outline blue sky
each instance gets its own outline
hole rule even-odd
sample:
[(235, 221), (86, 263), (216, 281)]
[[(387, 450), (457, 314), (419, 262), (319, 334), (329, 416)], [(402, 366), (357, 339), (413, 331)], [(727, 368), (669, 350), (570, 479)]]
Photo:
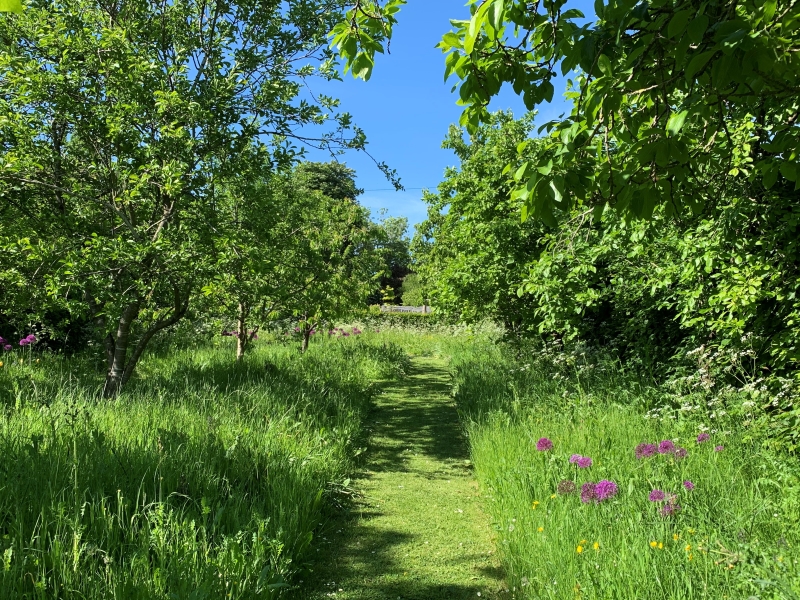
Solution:
[[(377, 216), (378, 209), (385, 208), (390, 216), (407, 216), (411, 225), (426, 219), (426, 206), (421, 200), (423, 188), (434, 189), (442, 179), (445, 167), (458, 164), (452, 151), (440, 149), (450, 123), (458, 122), (461, 108), (456, 105), (457, 95), (450, 91), (456, 79), (444, 82), (444, 55), (435, 47), (442, 35), (451, 29), (449, 19), (469, 19), (469, 10), (464, 0), (410, 0), (400, 13), (391, 46), (391, 54), (379, 56), (370, 82), (352, 79), (348, 74), (344, 81), (324, 86), (324, 92), (341, 99), (341, 110), (351, 113), (356, 124), (366, 131), (369, 142), (369, 151), (378, 160), (397, 170), (406, 191), (396, 192), (370, 159), (362, 153), (349, 153), (339, 158), (358, 173), (358, 185), (366, 191), (359, 200)], [(492, 103), (492, 110), (511, 109), (517, 116), (524, 113), (524, 106), (509, 88)], [(568, 108), (559, 95), (564, 92), (557, 87), (556, 96), (551, 106), (540, 109), (541, 123), (549, 120)], [(568, 5), (580, 8), (589, 17), (593, 15), (591, 0), (574, 0)], [(308, 157), (314, 160), (330, 160), (323, 153), (313, 152)]]

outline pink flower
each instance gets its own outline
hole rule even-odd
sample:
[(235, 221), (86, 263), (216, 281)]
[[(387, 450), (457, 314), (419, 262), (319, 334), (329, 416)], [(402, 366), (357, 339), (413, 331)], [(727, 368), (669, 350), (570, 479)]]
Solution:
[(671, 440), (665, 440), (659, 443), (658, 450), (659, 454), (665, 454), (672, 453), (676, 450), (675, 445)]
[(707, 441), (710, 439), (710, 435), (707, 433), (702, 433), (697, 436), (697, 443), (699, 444)]
[(582, 457), (582, 456), (578, 454), (574, 454), (570, 456), (569, 461), (570, 464), (577, 464), (578, 462)]
[(591, 467), (593, 462), (591, 458), (589, 457), (584, 457), (582, 456), (577, 462), (577, 466), (582, 469)]
[(724, 450), (724, 446), (720, 445), (719, 445), (714, 448), (715, 452), (720, 452)]
[(663, 491), (658, 489), (655, 489), (650, 492), (649, 497), (649, 501), (654, 502), (659, 502), (665, 500), (666, 495)]
[(695, 484), (691, 481), (688, 480), (683, 482), (683, 485), (686, 490), (690, 491), (694, 489), (695, 488)]
[(541, 452), (551, 450), (553, 447), (553, 443), (549, 438), (543, 437), (538, 440), (536, 445), (536, 449)]

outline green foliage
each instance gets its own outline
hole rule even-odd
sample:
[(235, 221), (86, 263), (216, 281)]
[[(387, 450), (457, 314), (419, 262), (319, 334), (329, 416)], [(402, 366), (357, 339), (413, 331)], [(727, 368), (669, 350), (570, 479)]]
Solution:
[[(475, 343), (453, 348), (454, 392), (459, 408), (466, 419), (475, 470), (485, 492), (509, 586), (515, 586), (521, 598), (690, 598), (753, 597), (778, 600), (800, 594), (800, 570), (794, 550), (798, 542), (800, 470), (782, 454), (764, 450), (765, 434), (746, 397), (740, 394), (710, 402), (647, 384), (601, 355), (580, 350), (565, 352), (528, 345), (518, 348)], [(558, 482), (568, 480), (580, 485), (605, 479), (615, 481), (619, 491), (613, 499), (599, 503), (582, 503), (577, 494), (558, 494)], [(684, 459), (668, 454), (636, 460), (634, 446), (666, 439), (688, 449)], [(647, 500), (653, 488), (678, 495), (679, 512), (672, 516), (660, 516), (662, 504)], [(592, 467), (582, 470), (568, 463), (572, 453), (593, 458)], [(535, 448), (540, 437), (552, 439), (555, 448), (542, 453)], [(712, 439), (699, 445), (695, 439), (702, 430), (710, 433)], [(692, 491), (684, 488), (683, 481), (695, 483)]]
[(0, 597), (124, 598), (222, 597), (243, 598), (275, 598), (301, 578), (319, 543), (315, 536), (325, 506), (338, 501), (339, 491), (363, 445), (363, 423), (374, 395), (372, 381), (396, 376), (406, 363), (403, 351), (395, 345), (353, 339), (318, 345), (301, 357), (294, 348), (260, 344), (240, 363), (232, 362), (229, 338), (216, 345), (143, 358), (140, 374), (113, 403), (96, 401), (97, 376), (90, 357), (46, 356), (19, 364), (15, 353), (6, 353), (0, 372), (0, 426), (4, 479), (0, 497)]
[(425, 306), (429, 304), (425, 290), (417, 273), (411, 273), (403, 278), (401, 289), (403, 305), (416, 307)]
[[(349, 115), (328, 116), (338, 102), (322, 96), (319, 103), (296, 102), (304, 83), (317, 74), (326, 78), (333, 55), (326, 47), (325, 33), (344, 15), (336, 3), (319, 10), (315, 3), (295, 1), (279, 5), (125, 2), (118, 6), (80, 0), (63, 4), (32, 2), (23, 13), (0, 19), (0, 136), (3, 140), (0, 190), (1, 248), (5, 310), (22, 323), (43, 318), (45, 311), (56, 309), (93, 323), (105, 344), (110, 369), (105, 391), (111, 396), (127, 381), (150, 340), (182, 319), (199, 290), (213, 277), (220, 246), (231, 248), (219, 232), (230, 214), (224, 201), (232, 176), (248, 177), (252, 165), (287, 165), (299, 153), (292, 145), (298, 126), (336, 124), (333, 131), (303, 142), (322, 146), (364, 148), (363, 131), (345, 135), (351, 126)], [(294, 66), (313, 57), (308, 66)]]
[(531, 109), (553, 98), (555, 77), (569, 75), (571, 83), (567, 96), (574, 104), (571, 113), (542, 126), (547, 132), (545, 151), (533, 161), (526, 160), (516, 174), (514, 196), (524, 202), (527, 212), (553, 225), (559, 212), (563, 215), (572, 207), (587, 204), (599, 214), (607, 203), (626, 215), (648, 218), (661, 206), (667, 216), (697, 213), (715, 202), (720, 189), (727, 185), (748, 187), (752, 198), (769, 202), (777, 182), (794, 193), (800, 149), (797, 122), (800, 6), (789, 1), (709, 1), (595, 2), (596, 21), (579, 26), (584, 15), (576, 9), (564, 10), (565, 0), (530, 3), (519, 0), (487, 0), (473, 3), (470, 21), (454, 21), (455, 30), (445, 35), (439, 46), (447, 54), (445, 75), (458, 77), (460, 101), (465, 107), (461, 122), (471, 131), (490, 118), (486, 106), (507, 82)]
[(378, 0), (354, 0), (350, 9), (342, 20), (330, 31), (331, 46), (336, 48), (338, 53), (345, 61), (344, 73), (351, 72), (354, 77), (368, 81), (372, 73), (376, 53), (382, 53), (388, 49), (394, 26), (397, 21), (395, 16), (407, 0), (388, 0), (383, 4)]
[[(426, 193), (424, 200), (429, 204), (428, 219), (419, 225), (413, 244), (415, 267), (428, 291), (432, 303), (443, 310), (458, 315), (468, 323), (488, 318), (503, 322), (510, 328), (526, 327), (532, 307), (529, 298), (518, 295), (518, 290), (527, 273), (527, 263), (542, 247), (540, 239), (545, 231), (542, 224), (533, 221), (520, 225), (518, 212), (519, 202), (510, 199), (510, 187), (503, 173), (504, 166), (516, 157), (518, 145), (525, 142), (532, 126), (530, 117), (516, 122), (510, 114), (496, 113), (489, 123), (480, 128), (466, 141), (458, 128), (451, 127), (443, 146), (454, 151), (461, 163), (460, 168), (448, 169), (436, 193)], [(526, 152), (531, 154), (536, 145), (531, 143)]]

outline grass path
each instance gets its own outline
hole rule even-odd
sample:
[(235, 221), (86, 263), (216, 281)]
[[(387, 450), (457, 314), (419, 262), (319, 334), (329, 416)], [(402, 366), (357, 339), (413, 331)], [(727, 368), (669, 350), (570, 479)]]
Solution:
[(480, 495), (469, 464), (467, 444), (461, 432), (455, 407), (449, 395), (448, 374), (441, 359), (415, 356), (408, 377), (385, 384), (373, 415), (370, 443), (363, 471), (353, 485), (362, 495), (325, 536), (314, 571), (296, 598), (304, 600), (335, 598), (342, 600), (458, 600), (470, 598), (510, 598), (511, 594), (501, 592), (504, 586), (492, 539), (490, 523), (480, 507)]

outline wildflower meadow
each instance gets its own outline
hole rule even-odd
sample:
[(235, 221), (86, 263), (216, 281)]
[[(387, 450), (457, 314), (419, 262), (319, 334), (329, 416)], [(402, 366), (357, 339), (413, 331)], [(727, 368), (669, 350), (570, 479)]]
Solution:
[(484, 347), (461, 350), (454, 358), (455, 395), (467, 424), (473, 459), (495, 527), (510, 586), (523, 598), (627, 598), (646, 599), (797, 598), (800, 588), (800, 484), (795, 460), (768, 450), (758, 432), (735, 418), (712, 419), (707, 412), (649, 412), (644, 408), (664, 400), (656, 386), (646, 386), (610, 363), (600, 373), (585, 366), (563, 370), (551, 356), (533, 354), (523, 369), (507, 350)]

